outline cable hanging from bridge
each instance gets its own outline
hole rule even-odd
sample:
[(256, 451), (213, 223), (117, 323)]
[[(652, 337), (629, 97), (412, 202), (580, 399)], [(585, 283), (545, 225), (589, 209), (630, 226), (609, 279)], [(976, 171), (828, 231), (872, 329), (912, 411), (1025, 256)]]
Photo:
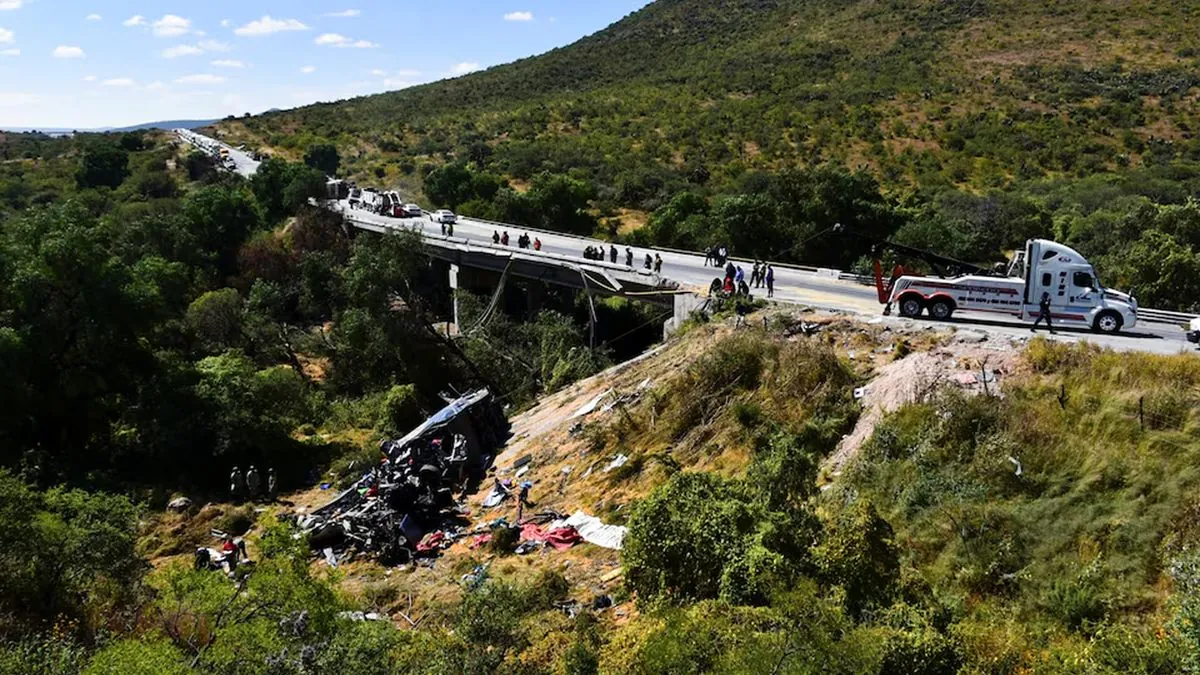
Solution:
[(487, 308), (473, 326), (466, 331), (460, 333), (464, 335), (469, 335), (483, 327), (489, 322), (493, 316), (501, 298), (513, 263), (513, 258), (509, 257), (507, 264), (502, 273), (496, 289)]

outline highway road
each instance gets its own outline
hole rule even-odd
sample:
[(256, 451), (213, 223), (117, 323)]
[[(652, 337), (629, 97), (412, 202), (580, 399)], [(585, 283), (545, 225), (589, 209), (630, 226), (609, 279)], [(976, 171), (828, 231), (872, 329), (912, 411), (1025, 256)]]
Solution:
[[(839, 280), (821, 273), (776, 266), (775, 300), (779, 302), (847, 312), (870, 320), (876, 318), (886, 325), (944, 325), (928, 319), (911, 320), (893, 316), (884, 318), (874, 288)], [(1141, 351), (1170, 354), (1193, 350), (1180, 327), (1166, 324), (1141, 323), (1133, 329), (1118, 336), (1099, 335), (1089, 331), (1062, 329), (1050, 339), (1065, 342), (1087, 341), (1121, 351)], [(663, 263), (662, 276), (699, 293), (704, 294), (715, 277), (723, 277), (723, 271), (706, 265), (703, 255), (651, 249), (634, 249), (634, 265), (642, 267), (646, 253), (662, 255)], [(517, 238), (524, 233), (541, 239), (543, 253), (576, 257), (582, 265), (588, 264), (581, 254), (588, 245), (609, 247), (607, 243), (567, 235), (525, 229), (509, 228), (510, 246), (516, 249)], [(1008, 338), (1022, 338), (1031, 336), (1029, 324), (1015, 320), (998, 320), (993, 316), (960, 311), (950, 323), (965, 330), (970, 329)], [(347, 202), (342, 201), (333, 206), (348, 217), (386, 227), (415, 229), (426, 234), (441, 235), (441, 226), (427, 217), (402, 219), (386, 217), (363, 210), (351, 210)], [(504, 233), (504, 229), (494, 224), (461, 217), (454, 229), (454, 236), (484, 243), (491, 243), (494, 232)], [(618, 262), (625, 262), (625, 246), (618, 246)], [(754, 290), (755, 297), (766, 297), (764, 288)], [(748, 281), (750, 264), (734, 262), (744, 268)], [(1049, 337), (1044, 330), (1039, 334)]]
[(233, 170), (244, 177), (248, 178), (256, 173), (260, 165), (259, 161), (255, 160), (247, 153), (215, 139), (184, 129), (178, 129), (174, 132), (184, 141), (196, 147), (202, 151), (214, 155), (219, 154), (219, 150), (223, 148), (227, 150), (229, 157), (233, 164)]
[[(941, 325), (931, 320), (884, 317), (874, 289), (821, 273), (776, 266), (775, 301), (849, 313), (890, 325)], [(1141, 322), (1135, 328), (1117, 336), (1099, 335), (1089, 331), (1062, 329), (1052, 339), (1064, 342), (1088, 342), (1121, 351), (1141, 351), (1164, 354), (1195, 351), (1186, 341), (1183, 329), (1176, 325)], [(649, 250), (650, 254), (658, 253), (664, 260), (662, 276), (704, 294), (713, 279), (723, 275), (722, 271), (705, 265), (703, 255), (666, 251)], [(1029, 324), (1014, 320), (997, 320), (995, 316), (959, 312), (949, 324), (1003, 338), (1021, 338), (1030, 336)], [(575, 256), (585, 265), (582, 252), (588, 245), (609, 247), (606, 243), (555, 233), (543, 232), (513, 227), (508, 229), (511, 244), (515, 249), (517, 238), (524, 233), (540, 238), (546, 253)], [(348, 203), (343, 201), (333, 206), (349, 216), (384, 226), (414, 228), (429, 234), (441, 234), (440, 225), (425, 218), (399, 219), (386, 217), (360, 210), (350, 210)], [(502, 226), (461, 217), (454, 231), (455, 237), (463, 237), (485, 243), (491, 241), (493, 232), (504, 232)], [(244, 153), (220, 144), (229, 149), (237, 172), (245, 176), (253, 175), (260, 164)], [(635, 265), (642, 266), (647, 249), (635, 249)], [(184, 132), (210, 143), (220, 142), (191, 132)], [(625, 261), (625, 247), (619, 246), (619, 263)], [(765, 296), (765, 289), (756, 289), (755, 296)], [(750, 264), (743, 263), (748, 281)]]

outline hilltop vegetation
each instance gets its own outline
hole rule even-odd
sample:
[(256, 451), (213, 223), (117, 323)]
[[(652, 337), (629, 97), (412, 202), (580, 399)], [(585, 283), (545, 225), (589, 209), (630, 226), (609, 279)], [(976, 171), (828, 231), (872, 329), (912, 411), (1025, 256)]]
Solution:
[[(867, 248), (819, 235), (846, 213), (822, 199), (842, 188), (837, 173), (856, 175), (852, 189), (865, 188), (868, 202), (888, 201), (887, 215), (874, 208), (857, 213), (874, 235), (885, 234), (962, 259), (993, 263), (1034, 235), (1074, 244), (1099, 265), (1106, 284), (1135, 290), (1146, 305), (1185, 309), (1198, 303), (1187, 280), (1200, 268), (1191, 206), (1200, 173), (1195, 67), (1200, 41), (1190, 26), (1196, 3), (993, 0), (918, 0), (815, 2), (804, 0), (660, 0), (612, 26), (562, 49), (468, 76), (397, 92), (232, 121), (220, 126), (223, 134), (299, 159), (314, 146), (334, 142), (341, 152), (342, 173), (365, 183), (393, 185), (468, 214), (574, 231), (589, 227), (607, 238), (630, 236), (636, 243), (692, 247), (724, 242), (743, 255), (849, 267)], [(587, 204), (579, 218), (547, 218), (537, 189), (554, 182)], [(441, 167), (474, 171), (478, 190), (445, 191)], [(816, 172), (824, 184), (791, 180)]]

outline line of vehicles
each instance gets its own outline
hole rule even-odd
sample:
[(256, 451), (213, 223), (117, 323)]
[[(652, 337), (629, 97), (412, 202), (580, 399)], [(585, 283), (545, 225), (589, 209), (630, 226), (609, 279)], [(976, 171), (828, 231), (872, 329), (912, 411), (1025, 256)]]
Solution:
[(176, 129), (175, 133), (181, 138), (214, 159), (220, 166), (232, 170), (236, 168), (235, 162), (230, 155), (229, 148), (216, 141), (186, 129)]
[[(332, 187), (330, 191), (330, 198), (347, 200), (352, 210), (364, 210), (379, 215), (396, 218), (419, 218), (427, 214), (420, 206), (414, 203), (405, 203), (397, 191), (379, 191), (369, 187), (362, 188), (352, 185), (336, 190), (336, 196)], [(449, 210), (439, 210), (429, 214), (431, 220), (444, 225), (452, 225), (458, 222), (458, 216)]]

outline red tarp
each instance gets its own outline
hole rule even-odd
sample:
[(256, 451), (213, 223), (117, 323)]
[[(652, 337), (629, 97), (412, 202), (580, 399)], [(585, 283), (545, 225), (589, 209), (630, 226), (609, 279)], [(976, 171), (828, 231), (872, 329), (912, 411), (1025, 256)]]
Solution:
[(527, 541), (545, 542), (557, 550), (567, 550), (583, 540), (580, 534), (572, 527), (563, 527), (548, 532), (542, 527), (533, 523), (527, 523), (522, 526), (521, 539)]

